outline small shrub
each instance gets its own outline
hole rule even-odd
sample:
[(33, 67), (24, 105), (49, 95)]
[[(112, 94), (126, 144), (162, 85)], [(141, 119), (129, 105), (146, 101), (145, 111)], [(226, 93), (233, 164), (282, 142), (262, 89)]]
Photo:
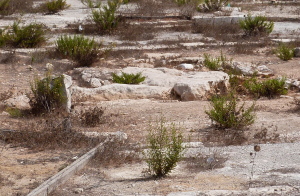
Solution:
[(117, 83), (126, 84), (138, 84), (144, 81), (146, 77), (142, 76), (142, 73), (133, 74), (129, 74), (122, 72), (121, 76), (116, 75), (118, 74), (112, 73), (113, 81), (113, 82)]
[(276, 51), (275, 52), (278, 57), (282, 60), (286, 61), (291, 60), (294, 56), (294, 48), (289, 46), (285, 44), (280, 44)]
[(67, 99), (66, 94), (63, 87), (64, 83), (64, 81), (63, 83), (64, 77), (62, 76), (55, 78), (52, 77), (50, 72), (47, 72), (44, 79), (35, 78), (32, 84), (31, 85), (31, 89), (33, 96), (30, 100), (30, 104), (32, 108), (32, 113), (34, 114), (49, 113), (54, 110), (62, 108), (66, 103)]
[(94, 107), (93, 109), (89, 108), (81, 113), (80, 118), (82, 125), (87, 126), (94, 127), (102, 123), (104, 123), (104, 117), (103, 119), (104, 109), (101, 107)]
[(97, 59), (98, 61), (99, 54), (100, 44), (96, 43), (93, 39), (86, 38), (83, 36), (74, 35), (73, 37), (65, 35), (59, 38), (56, 42), (56, 46), (58, 51), (59, 52), (63, 55), (68, 57), (75, 61), (81, 66), (88, 66), (95, 62)]
[(149, 148), (145, 154), (145, 158), (149, 169), (149, 173), (157, 177), (163, 177), (172, 171), (181, 159), (183, 150), (184, 150), (182, 143), (183, 143), (183, 137), (179, 130), (175, 126), (175, 124), (167, 125), (163, 117), (158, 121), (155, 127), (150, 125), (148, 130), (149, 132), (148, 138)]
[(14, 47), (29, 48), (37, 47), (46, 41), (45, 34), (42, 24), (31, 23), (31, 24), (20, 27), (20, 23), (18, 22), (14, 22), (12, 28), (12, 32), (9, 32), (10, 29), (7, 29), (1, 32), (0, 39), (0, 45), (10, 45)]
[(199, 11), (206, 12), (212, 12), (221, 10), (221, 8), (227, 5), (229, 1), (227, 0), (204, 0), (204, 4), (201, 4), (203, 5), (199, 7)]
[(67, 8), (71, 6), (66, 3), (66, 0), (53, 0), (46, 2), (45, 5), (44, 5), (49, 14), (53, 14), (58, 13), (58, 12)]
[(245, 81), (244, 85), (251, 94), (258, 98), (263, 97), (274, 98), (281, 95), (287, 94), (288, 90), (285, 86), (285, 78), (279, 79), (270, 79), (260, 82), (258, 82), (256, 78), (252, 78), (246, 81)]
[(219, 128), (224, 129), (230, 128), (237, 129), (250, 125), (254, 123), (255, 115), (253, 114), (254, 108), (254, 104), (252, 104), (249, 108), (245, 108), (245, 103), (244, 103), (239, 106), (239, 104), (236, 97), (233, 93), (228, 94), (230, 95), (220, 96), (213, 96), (210, 101), (212, 108), (211, 110), (205, 111), (205, 112), (212, 121), (216, 123), (215, 125)]
[(209, 55), (208, 54), (204, 54), (204, 63), (203, 61), (204, 66), (205, 66), (211, 70), (216, 71), (221, 70), (225, 70), (223, 71), (228, 72), (233, 71), (233, 69), (231, 65), (232, 63), (232, 59), (228, 60), (226, 56), (221, 52), (221, 55), (219, 57), (213, 58)]
[(240, 19), (239, 24), (242, 30), (243, 29), (245, 36), (252, 36), (265, 35), (269, 35), (273, 30), (274, 26), (274, 22), (267, 21), (267, 18), (263, 16), (259, 16), (251, 17), (253, 16), (249, 14), (244, 20), (241, 20)]
[(120, 5), (119, 0), (110, 0), (107, 2), (108, 4), (98, 8), (99, 9), (93, 9), (92, 12), (92, 17), (91, 15), (92, 20), (96, 25), (100, 31), (110, 31), (117, 26), (119, 20), (115, 13)]
[(204, 54), (204, 62), (203, 62), (205, 67), (209, 68), (210, 70), (217, 71), (221, 69), (221, 63), (219, 58), (213, 58), (208, 54)]

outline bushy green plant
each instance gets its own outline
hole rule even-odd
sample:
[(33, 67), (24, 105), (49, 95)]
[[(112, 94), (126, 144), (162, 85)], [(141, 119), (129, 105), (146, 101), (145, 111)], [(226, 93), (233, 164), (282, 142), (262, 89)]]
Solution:
[(31, 90), (33, 95), (30, 100), (30, 104), (32, 108), (32, 113), (35, 114), (48, 113), (54, 110), (55, 109), (59, 109), (66, 105), (67, 98), (64, 89), (64, 77), (62, 76), (54, 78), (55, 77), (51, 76), (51, 72), (47, 72), (44, 79), (35, 78), (33, 82), (31, 84)]
[(250, 14), (247, 15), (244, 20), (240, 20), (239, 23), (240, 27), (243, 29), (245, 36), (251, 36), (266, 35), (270, 34), (273, 30), (274, 26), (274, 22), (268, 21), (267, 22), (267, 18), (263, 16), (256, 16), (254, 17)]
[(0, 14), (6, 14), (7, 10), (9, 6), (9, 4), (11, 0), (0, 0)]
[(80, 35), (76, 35), (72, 36), (64, 35), (57, 39), (56, 44), (57, 49), (61, 54), (70, 58), (75, 61), (81, 66), (88, 66), (90, 65), (98, 59), (99, 55), (100, 44), (94, 41), (94, 39), (85, 38), (84, 36)]
[(211, 70), (216, 71), (220, 70), (221, 66), (221, 62), (219, 58), (214, 58), (212, 57), (208, 54), (204, 54), (204, 62), (203, 62), (205, 67), (209, 68)]
[(92, 15), (91, 17), (94, 22), (97, 26), (100, 31), (110, 31), (117, 26), (119, 19), (115, 14), (117, 10), (120, 5), (120, 1), (118, 0), (110, 0), (106, 3), (108, 4), (103, 6), (97, 9), (93, 9), (92, 11)]
[(257, 97), (257, 98), (262, 97), (274, 98), (281, 95), (287, 94), (288, 90), (285, 86), (285, 78), (279, 79), (270, 79), (260, 82), (255, 78), (253, 78), (246, 81), (245, 81), (244, 85), (250, 93)]
[(199, 11), (206, 12), (212, 12), (221, 10), (221, 8), (227, 5), (229, 1), (227, 0), (204, 0), (204, 4), (201, 4), (203, 5), (199, 7)]
[(177, 164), (181, 159), (183, 150), (184, 150), (183, 143), (183, 137), (181, 133), (175, 124), (167, 125), (164, 118), (162, 116), (161, 119), (157, 122), (155, 126), (150, 125), (148, 129), (149, 133), (147, 140), (149, 145), (149, 149), (145, 153), (145, 159), (148, 165), (149, 170), (150, 174), (151, 174), (157, 177), (163, 177), (169, 173), (175, 168)]
[(280, 44), (276, 51), (275, 52), (278, 57), (282, 60), (286, 61), (291, 60), (294, 56), (294, 48), (290, 46), (289, 46), (286, 44)]
[(117, 83), (126, 84), (138, 84), (144, 81), (146, 77), (142, 76), (142, 73), (141, 72), (136, 74), (130, 74), (122, 72), (122, 74), (120, 76), (114, 73), (112, 73), (113, 81), (113, 82)]
[(210, 103), (212, 107), (212, 109), (205, 112), (213, 122), (215, 122), (217, 127), (224, 129), (229, 128), (238, 129), (253, 124), (255, 119), (254, 108), (254, 102), (250, 107), (246, 108), (245, 107), (245, 103), (239, 104), (237, 100), (237, 97), (233, 94), (235, 93), (230, 93), (227, 95), (217, 95), (212, 97), (210, 101)]
[(45, 3), (45, 7), (48, 13), (53, 14), (58, 13), (58, 12), (67, 8), (71, 6), (66, 3), (66, 0), (50, 0), (52, 1), (48, 1)]
[(225, 70), (227, 71), (232, 69), (231, 64), (232, 60), (228, 60), (226, 56), (221, 52), (221, 55), (218, 57), (214, 58), (212, 57), (208, 54), (204, 54), (204, 63), (203, 61), (204, 66), (205, 66), (211, 70), (216, 71), (221, 70)]
[(0, 38), (0, 45), (10, 45), (14, 47), (28, 48), (32, 48), (40, 45), (46, 41), (44, 29), (43, 31), (43, 25), (41, 24), (32, 23), (21, 27), (19, 22), (14, 22), (11, 31), (7, 28), (6, 30), (0, 32), (1, 33)]

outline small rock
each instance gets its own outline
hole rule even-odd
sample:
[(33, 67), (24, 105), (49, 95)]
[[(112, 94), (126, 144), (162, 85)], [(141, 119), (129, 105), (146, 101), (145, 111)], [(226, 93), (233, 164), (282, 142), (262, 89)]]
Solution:
[(47, 71), (53, 70), (54, 67), (53, 64), (49, 63), (47, 63), (45, 67)]
[(79, 194), (83, 192), (84, 191), (83, 188), (76, 188), (72, 191), (76, 194)]
[(194, 65), (185, 63), (181, 64), (178, 66), (178, 68), (190, 70), (194, 69)]

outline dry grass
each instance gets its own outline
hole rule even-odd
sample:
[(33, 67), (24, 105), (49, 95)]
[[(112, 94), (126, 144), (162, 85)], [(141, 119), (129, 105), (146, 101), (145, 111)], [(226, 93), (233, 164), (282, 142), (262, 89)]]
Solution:
[(10, 130), (2, 131), (0, 135), (0, 140), (4, 141), (6, 144), (10, 144), (12, 146), (20, 146), (28, 148), (32, 150), (45, 150), (68, 149), (75, 149), (90, 148), (100, 143), (104, 138), (97, 137), (91, 138), (78, 131), (71, 129), (69, 119), (67, 118), (57, 117), (57, 114), (51, 114), (41, 118), (37, 118), (33, 121), (29, 122), (27, 121), (25, 125), (21, 122), (18, 126), (19, 128), (15, 130)]
[(183, 160), (185, 163), (185, 167), (190, 171), (198, 173), (198, 172), (202, 172), (207, 170), (211, 170), (221, 168), (223, 168), (225, 163), (228, 159), (228, 157), (227, 157), (220, 152), (215, 150), (209, 155), (204, 155), (201, 153), (199, 153), (194, 156), (184, 158)]
[(102, 166), (103, 167), (119, 167), (124, 164), (129, 164), (136, 163), (141, 161), (141, 159), (139, 156), (140, 150), (139, 146), (131, 143), (128, 139), (124, 140), (120, 140), (117, 138), (115, 138), (104, 144), (103, 148), (100, 148), (96, 153), (90, 163), (91, 166), (96, 167)]
[(212, 37), (220, 41), (236, 41), (240, 39), (241, 37), (242, 31), (239, 26), (238, 24), (214, 24), (209, 21), (210, 22), (203, 22), (195, 23), (192, 27), (194, 33), (200, 33), (204, 35), (206, 37)]

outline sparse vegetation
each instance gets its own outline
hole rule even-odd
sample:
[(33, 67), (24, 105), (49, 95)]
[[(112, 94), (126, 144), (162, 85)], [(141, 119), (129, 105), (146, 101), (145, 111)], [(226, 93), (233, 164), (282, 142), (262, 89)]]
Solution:
[(100, 44), (96, 43), (94, 39), (84, 38), (86, 37), (80, 35), (76, 35), (72, 36), (64, 35), (57, 39), (56, 44), (57, 50), (63, 55), (70, 58), (78, 63), (79, 66), (89, 66), (93, 63), (99, 58), (99, 54)]
[(254, 111), (254, 102), (250, 107), (246, 108), (245, 103), (239, 104), (239, 103), (235, 94), (234, 93), (230, 93), (227, 95), (217, 95), (212, 97), (210, 101), (212, 108), (213, 109), (209, 110), (205, 111), (205, 112), (211, 120), (215, 123), (214, 125), (219, 128), (224, 129), (232, 128), (233, 129), (240, 129), (246, 126), (250, 125), (254, 123), (255, 116)]
[(239, 23), (240, 27), (243, 29), (245, 37), (246, 36), (260, 36), (269, 35), (273, 30), (274, 26), (274, 22), (268, 21), (266, 17), (262, 16), (256, 16), (254, 17), (250, 14), (248, 14), (246, 18), (244, 20), (240, 20)]
[(32, 23), (28, 25), (20, 26), (20, 21), (19, 23), (18, 21), (13, 23), (13, 25), (11, 29), (7, 27), (5, 30), (1, 30), (0, 33), (0, 46), (10, 46), (24, 48), (31, 48), (36, 47), (40, 45), (46, 41), (45, 35), (45, 31), (43, 30), (43, 26), (42, 24)]
[(179, 129), (174, 125), (176, 124), (167, 125), (164, 118), (162, 116), (160, 120), (155, 126), (150, 125), (148, 129), (149, 134), (148, 137), (149, 149), (145, 153), (145, 158), (149, 169), (149, 173), (157, 177), (163, 177), (170, 173), (181, 159), (182, 155), (182, 151), (184, 150), (182, 143), (183, 143), (183, 137)]
[(269, 79), (259, 82), (256, 78), (252, 78), (246, 81), (245, 81), (244, 85), (250, 93), (251, 94), (255, 96), (257, 98), (264, 97), (273, 98), (277, 97), (281, 95), (287, 94), (288, 90), (285, 85), (285, 78), (279, 79)]
[(116, 27), (119, 21), (119, 19), (117, 15), (116, 17), (116, 12), (120, 4), (119, 0), (109, 0), (107, 3), (107, 5), (102, 6), (97, 9), (92, 9), (92, 17), (91, 15), (92, 20), (96, 25), (100, 31), (100, 33), (107, 32), (109, 32)]
[(123, 84), (138, 84), (144, 81), (146, 77), (142, 76), (142, 73), (132, 74), (130, 74), (122, 72), (122, 74), (120, 76), (114, 73), (112, 73), (113, 81), (113, 82)]
[(93, 2), (95, 1), (89, 0), (81, 0), (81, 2), (89, 8), (99, 8), (101, 6), (101, 2), (99, 1)]
[(201, 4), (203, 5), (199, 7), (199, 11), (206, 12), (210, 12), (219, 11), (222, 7), (226, 6), (229, 2), (228, 0), (204, 0), (204, 4)]
[(51, 72), (47, 72), (44, 79), (36, 78), (34, 80), (31, 84), (31, 89), (33, 96), (30, 97), (30, 104), (32, 108), (31, 110), (33, 114), (38, 114), (49, 113), (55, 110), (61, 109), (66, 106), (67, 96), (66, 98), (66, 94), (64, 91), (64, 79), (63, 75), (55, 78), (51, 75)]
[(103, 116), (104, 112), (104, 108), (100, 107), (95, 107), (93, 108), (89, 108), (86, 110), (81, 112), (80, 118), (81, 122), (81, 124), (85, 126), (94, 127), (102, 123), (104, 123), (104, 119), (105, 120)]
[(62, 10), (66, 9), (71, 6), (67, 4), (66, 1), (67, 0), (50, 0), (52, 1), (48, 1), (43, 5), (42, 6), (42, 7), (46, 7), (45, 8), (49, 14), (53, 14), (57, 13)]
[(221, 53), (219, 57), (214, 58), (212, 57), (208, 54), (204, 54), (204, 63), (203, 61), (204, 66), (208, 68), (213, 71), (217, 71), (222, 70), (226, 72), (232, 72), (237, 73), (237, 71), (234, 71), (231, 65), (232, 63), (232, 59), (229, 60), (223, 53), (221, 50)]
[(282, 60), (286, 61), (291, 60), (294, 56), (294, 48), (290, 46), (289, 46), (286, 44), (280, 44), (276, 50), (275, 52), (278, 57)]

